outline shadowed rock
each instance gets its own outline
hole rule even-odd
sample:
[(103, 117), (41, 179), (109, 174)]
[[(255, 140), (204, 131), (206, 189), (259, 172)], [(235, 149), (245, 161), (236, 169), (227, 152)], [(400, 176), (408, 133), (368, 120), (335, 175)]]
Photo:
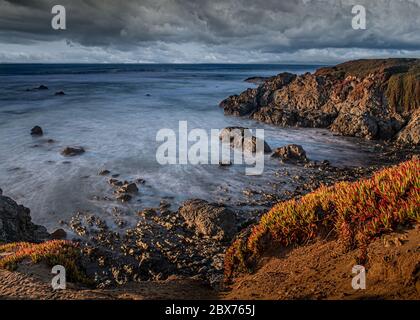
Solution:
[(67, 234), (65, 230), (61, 229), (57, 229), (57, 230), (53, 232), (50, 236), (50, 239), (55, 240), (63, 240), (67, 238)]
[(34, 136), (41, 136), (43, 135), (43, 131), (41, 127), (40, 126), (36, 126), (32, 128), (31, 131), (31, 135)]
[(49, 235), (45, 227), (31, 223), (30, 210), (22, 205), (18, 205), (15, 201), (0, 194), (0, 242), (15, 242), (19, 241), (36, 242), (42, 241), (48, 238)]

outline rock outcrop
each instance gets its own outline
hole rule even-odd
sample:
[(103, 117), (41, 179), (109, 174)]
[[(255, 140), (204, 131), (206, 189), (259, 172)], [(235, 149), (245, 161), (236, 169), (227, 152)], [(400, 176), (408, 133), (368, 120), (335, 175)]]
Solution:
[(300, 161), (305, 162), (308, 160), (306, 154), (306, 153), (302, 146), (294, 144), (293, 144), (282, 147), (278, 148), (277, 148), (272, 155), (273, 158), (278, 158), (284, 161)]
[(49, 235), (45, 227), (33, 224), (31, 221), (30, 210), (21, 205), (19, 205), (10, 198), (0, 195), (0, 242), (14, 242), (18, 241), (37, 242), (47, 239)]
[(264, 141), (252, 135), (252, 133), (249, 129), (241, 127), (228, 127), (221, 130), (219, 137), (221, 141), (230, 141), (231, 147), (237, 149), (241, 149), (245, 152), (255, 153), (257, 150), (257, 142), (262, 144), (264, 153), (269, 153), (272, 151), (269, 145)]
[(224, 206), (216, 204), (212, 204), (203, 200), (195, 199), (193, 200), (189, 200), (183, 203), (179, 210), (180, 215), (184, 218), (188, 227), (195, 229), (196, 233), (202, 235), (211, 237), (218, 240), (230, 240), (236, 232), (236, 214)]
[(397, 141), (403, 144), (420, 144), (420, 109), (419, 109), (414, 112), (409, 121), (407, 125), (399, 132)]
[(332, 132), (342, 135), (384, 140), (398, 139), (402, 143), (418, 143), (418, 119), (414, 115), (420, 107), (420, 59), (384, 59), (382, 60), (361, 60), (349, 62), (332, 67), (322, 68), (313, 73), (307, 73), (299, 76), (288, 73), (282, 73), (267, 80), (257, 88), (249, 89), (238, 95), (231, 96), (220, 103), (226, 114), (238, 116), (246, 116), (252, 119), (280, 126), (288, 126), (329, 128)]

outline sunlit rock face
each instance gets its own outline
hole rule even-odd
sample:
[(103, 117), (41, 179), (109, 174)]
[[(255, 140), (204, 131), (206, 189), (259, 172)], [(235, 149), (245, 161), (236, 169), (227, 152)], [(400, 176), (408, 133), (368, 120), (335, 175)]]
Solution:
[(340, 135), (353, 136), (369, 139), (389, 140), (395, 138), (400, 131), (399, 141), (403, 143), (418, 144), (418, 127), (414, 113), (420, 108), (420, 59), (385, 59), (383, 60), (361, 60), (348, 62), (334, 67), (322, 68), (312, 74), (308, 73), (298, 76), (287, 73), (283, 73), (268, 79), (256, 89), (249, 89), (238, 95), (232, 96), (221, 102), (220, 106), (224, 109), (226, 114), (249, 117), (256, 120), (281, 126), (288, 126), (329, 128), (333, 132)]

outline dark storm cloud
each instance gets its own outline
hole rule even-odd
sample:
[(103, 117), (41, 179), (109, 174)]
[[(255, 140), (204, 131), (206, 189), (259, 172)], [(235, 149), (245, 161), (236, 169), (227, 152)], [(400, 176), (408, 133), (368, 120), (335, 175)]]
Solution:
[[(109, 50), (128, 51), (138, 48), (146, 48), (156, 46), (173, 46), (187, 44), (210, 48), (220, 55), (233, 55), (235, 50), (239, 53), (254, 51), (270, 54), (293, 52), (300, 50), (321, 50), (327, 48), (356, 48), (370, 50), (394, 49), (399, 50), (420, 50), (420, 0), (276, 0), (140, 0), (136, 1), (78, 0), (17, 0), (0, 0), (0, 43), (26, 45), (46, 41), (56, 41), (65, 39), (69, 43), (86, 47), (98, 47)], [(56, 4), (65, 5), (67, 12), (67, 30), (58, 32), (51, 29), (51, 7)], [(356, 31), (351, 28), (351, 9), (354, 4), (363, 4), (367, 10), (367, 31)]]

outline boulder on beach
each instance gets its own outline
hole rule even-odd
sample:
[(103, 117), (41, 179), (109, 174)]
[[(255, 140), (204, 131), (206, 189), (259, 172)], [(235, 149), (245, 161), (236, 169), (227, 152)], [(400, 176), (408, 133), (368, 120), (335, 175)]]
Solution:
[(20, 241), (33, 242), (39, 242), (47, 239), (49, 235), (45, 227), (37, 225), (31, 222), (30, 210), (22, 205), (18, 205), (15, 201), (10, 198), (3, 196), (0, 192), (0, 242), (16, 242)]
[(84, 153), (85, 153), (85, 149), (82, 147), (67, 147), (61, 151), (61, 155), (68, 157), (80, 155)]
[(188, 227), (194, 229), (198, 235), (199, 234), (211, 237), (217, 240), (231, 240), (236, 231), (236, 216), (234, 212), (222, 205), (209, 203), (206, 201), (198, 199), (193, 200), (189, 200), (183, 203), (179, 210), (180, 215), (184, 218)]
[(305, 151), (301, 145), (291, 144), (290, 145), (284, 146), (276, 149), (272, 155), (273, 158), (278, 158), (284, 161), (306, 161), (308, 160)]
[(225, 141), (230, 141), (231, 147), (237, 149), (243, 148), (241, 149), (245, 152), (249, 152), (254, 153), (257, 151), (257, 143), (262, 143), (263, 147), (264, 153), (269, 153), (272, 151), (269, 145), (264, 141), (252, 135), (252, 133), (250, 129), (242, 127), (228, 127), (223, 129), (222, 129), (219, 136), (220, 140)]
[(42, 136), (43, 134), (43, 130), (40, 126), (36, 126), (32, 128), (31, 131), (31, 135), (34, 136)]

